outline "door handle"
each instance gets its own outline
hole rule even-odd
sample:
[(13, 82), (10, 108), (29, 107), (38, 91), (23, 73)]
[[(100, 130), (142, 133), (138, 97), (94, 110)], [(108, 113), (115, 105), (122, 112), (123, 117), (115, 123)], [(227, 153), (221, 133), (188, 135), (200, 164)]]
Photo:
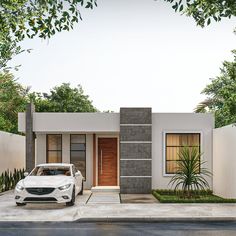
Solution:
[(103, 160), (102, 153), (102, 148), (101, 151), (101, 169), (100, 167), (101, 175), (103, 171), (102, 164)]

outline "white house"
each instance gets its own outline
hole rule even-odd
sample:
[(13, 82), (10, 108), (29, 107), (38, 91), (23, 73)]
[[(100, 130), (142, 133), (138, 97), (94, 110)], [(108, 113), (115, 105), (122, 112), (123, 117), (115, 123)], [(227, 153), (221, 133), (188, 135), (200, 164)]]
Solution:
[[(26, 168), (29, 170), (33, 168), (35, 164), (50, 162), (55, 162), (74, 163), (77, 168), (81, 171), (85, 178), (85, 187), (90, 188), (98, 186), (115, 186), (119, 187), (121, 193), (148, 193), (153, 189), (163, 189), (170, 188), (168, 184), (171, 177), (174, 173), (176, 164), (178, 160), (178, 152), (181, 146), (185, 145), (197, 147), (203, 154), (202, 158), (206, 161), (205, 166), (211, 171), (213, 171), (213, 136), (214, 120), (213, 115), (209, 114), (189, 113), (152, 113), (151, 108), (120, 108), (120, 113), (42, 113), (34, 112), (34, 106), (30, 104), (27, 109), (26, 113), (19, 113), (19, 132), (26, 132)], [(207, 179), (212, 188), (212, 178)]]

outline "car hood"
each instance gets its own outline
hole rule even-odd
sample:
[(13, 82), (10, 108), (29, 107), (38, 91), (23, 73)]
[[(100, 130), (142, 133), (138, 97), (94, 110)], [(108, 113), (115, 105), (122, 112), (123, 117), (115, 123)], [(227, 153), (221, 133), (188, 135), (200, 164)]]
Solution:
[(22, 182), (25, 188), (30, 187), (58, 187), (66, 184), (71, 183), (73, 182), (73, 178), (68, 176), (27, 176)]

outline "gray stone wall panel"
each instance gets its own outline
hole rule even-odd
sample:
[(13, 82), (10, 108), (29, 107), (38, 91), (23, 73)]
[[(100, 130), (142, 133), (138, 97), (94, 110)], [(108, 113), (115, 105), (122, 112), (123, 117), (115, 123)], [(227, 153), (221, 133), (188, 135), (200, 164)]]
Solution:
[(150, 160), (120, 160), (120, 176), (151, 176), (151, 172), (152, 170), (151, 165), (152, 161)]
[(152, 144), (150, 143), (121, 143), (120, 146), (120, 155), (122, 159), (151, 159), (152, 157)]
[(152, 186), (151, 182), (151, 178), (142, 178), (138, 177), (140, 178), (120, 178), (120, 193), (127, 194), (136, 194), (134, 193), (142, 194), (146, 194), (151, 193), (151, 186)]
[(151, 109), (152, 108), (121, 108), (120, 111), (120, 124), (150, 124), (152, 123), (151, 118), (152, 120)]
[(152, 137), (152, 127), (150, 126), (121, 126), (120, 129), (120, 141), (151, 141)]

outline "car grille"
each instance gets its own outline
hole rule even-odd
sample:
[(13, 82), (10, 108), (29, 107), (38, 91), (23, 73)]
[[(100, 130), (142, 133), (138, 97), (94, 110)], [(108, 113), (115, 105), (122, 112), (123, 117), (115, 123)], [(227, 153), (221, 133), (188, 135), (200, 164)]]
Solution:
[(51, 197), (28, 197), (24, 199), (24, 202), (57, 202), (57, 200), (55, 198)]
[(52, 193), (55, 189), (56, 188), (26, 188), (26, 191), (31, 194), (38, 195), (43, 195)]

